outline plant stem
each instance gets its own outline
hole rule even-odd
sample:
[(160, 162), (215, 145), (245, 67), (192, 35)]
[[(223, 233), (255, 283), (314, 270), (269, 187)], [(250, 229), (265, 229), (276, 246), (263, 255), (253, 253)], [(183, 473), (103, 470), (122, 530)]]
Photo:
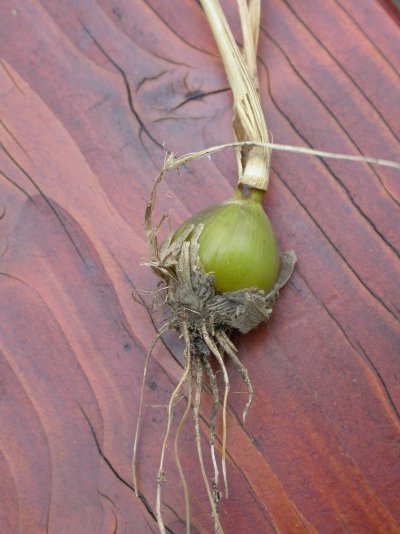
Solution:
[[(217, 44), (229, 83), (232, 90), (234, 101), (233, 107), (234, 111), (233, 125), (235, 140), (239, 142), (250, 141), (261, 143), (268, 143), (269, 139), (265, 120), (258, 95), (258, 81), (256, 59), (256, 50), (258, 37), (260, 6), (259, 0), (250, 0), (250, 7), (245, 0), (237, 0), (244, 41), (243, 56), (239, 50), (218, 0), (199, 0), (202, 6)], [(239, 173), (238, 184), (244, 184), (258, 189), (267, 190), (269, 181), (270, 153), (269, 149), (256, 146), (240, 146), (236, 150)]]

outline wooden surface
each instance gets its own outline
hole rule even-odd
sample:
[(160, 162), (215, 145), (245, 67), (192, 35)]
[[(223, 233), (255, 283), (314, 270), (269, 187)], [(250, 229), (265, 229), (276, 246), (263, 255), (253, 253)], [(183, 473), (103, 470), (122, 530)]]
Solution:
[[(231, 98), (216, 49), (198, 3), (193, 0), (2, 0), (0, 10), (0, 132), (3, 149), (0, 153), (0, 315), (0, 469), (1, 533), (101, 534), (158, 532), (154, 518), (155, 484), (167, 400), (181, 372), (182, 344), (174, 334), (165, 335), (155, 352), (146, 384), (144, 422), (139, 451), (139, 474), (143, 500), (136, 499), (131, 488), (130, 461), (145, 352), (166, 312), (152, 316), (130, 298), (132, 290), (154, 290), (156, 279), (140, 262), (147, 254), (143, 225), (145, 201), (163, 158), (163, 145), (179, 154), (231, 140)], [(400, 395), (398, 246), (400, 175), (395, 170), (275, 152), (267, 208), (283, 249), (294, 248), (300, 260), (292, 280), (282, 294), (272, 321), (239, 340), (240, 353), (256, 392), (244, 430), (239, 419), (245, 398), (243, 385), (232, 367), (228, 430), (230, 500), (220, 502), (221, 520), (226, 533), (400, 533), (399, 409)], [(287, 0), (264, 0), (259, 52), (262, 102), (274, 141), (329, 150), (399, 160), (399, 19), (375, 0)], [(189, 166), (163, 184), (159, 210), (171, 208), (174, 225), (203, 207), (228, 197), (236, 181), (234, 154), (227, 152)], [(213, 529), (195, 455), (191, 420), (182, 436), (182, 460), (191, 489), (193, 532), (210, 533)], [(169, 446), (163, 507), (169, 532), (183, 533), (183, 496)], [(223, 2), (237, 35), (234, 0)], [(209, 398), (205, 395), (202, 413), (208, 419)]]

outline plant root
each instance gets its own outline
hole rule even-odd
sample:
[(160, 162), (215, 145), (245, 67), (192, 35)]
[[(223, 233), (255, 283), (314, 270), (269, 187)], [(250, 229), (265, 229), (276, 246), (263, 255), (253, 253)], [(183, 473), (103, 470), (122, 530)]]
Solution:
[(200, 357), (195, 357), (195, 396), (193, 406), (193, 412), (195, 432), (196, 441), (199, 463), (211, 508), (211, 512), (214, 522), (215, 534), (223, 534), (223, 531), (219, 521), (217, 506), (214, 497), (214, 492), (211, 491), (204, 465), (201, 443), (201, 440), (199, 424), (199, 414), (201, 399), (203, 366)]
[(186, 534), (190, 534), (190, 508), (189, 493), (187, 483), (180, 460), (179, 455), (179, 440), (182, 430), (187, 418), (191, 408), (192, 392), (192, 384), (190, 379), (188, 386), (188, 390), (187, 403), (183, 414), (178, 424), (178, 425), (174, 440), (174, 455), (175, 461), (181, 481), (183, 489), (184, 494), (185, 512)]
[(220, 345), (224, 350), (230, 357), (234, 365), (239, 372), (247, 388), (248, 393), (248, 397), (244, 408), (242, 416), (243, 420), (243, 425), (245, 425), (245, 421), (246, 415), (251, 404), (253, 395), (253, 388), (246, 367), (242, 363), (238, 357), (236, 348), (228, 337), (224, 331), (217, 333), (216, 337)]
[(223, 373), (224, 383), (224, 390), (223, 405), (222, 418), (223, 422), (222, 437), (222, 470), (224, 483), (225, 497), (228, 498), (228, 489), (226, 469), (226, 442), (227, 426), (226, 422), (227, 402), (230, 385), (228, 376), (223, 359), (217, 346), (209, 335), (205, 324), (202, 324), (202, 330), (203, 338), (210, 351), (216, 358)]
[(170, 327), (169, 323), (166, 323), (160, 330), (153, 340), (147, 352), (145, 362), (142, 378), (140, 398), (139, 405), (139, 409), (134, 440), (132, 459), (132, 467), (131, 465), (132, 473), (133, 485), (136, 496), (138, 497), (139, 493), (137, 479), (137, 475), (136, 462), (138, 441), (140, 429), (142, 410), (143, 406), (145, 382), (146, 382), (148, 366), (151, 355), (155, 346), (163, 334), (168, 331)]
[(218, 488), (219, 472), (217, 462), (216, 462), (214, 441), (215, 443), (216, 420), (218, 411), (219, 399), (219, 394), (215, 372), (214, 374), (208, 358), (203, 357), (202, 362), (207, 374), (209, 384), (212, 396), (212, 405), (209, 426), (209, 440), (211, 452), (212, 464), (213, 462), (214, 476), (212, 482), (215, 495), (214, 497), (217, 503), (220, 497), (217, 488)]
[[(186, 346), (184, 356), (185, 356), (184, 369), (181, 377), (170, 398), (167, 409), (167, 419), (163, 442), (161, 451), (159, 468), (157, 478), (156, 509), (156, 513), (157, 521), (161, 534), (165, 534), (165, 526), (162, 518), (161, 505), (161, 497), (162, 487), (165, 477), (163, 469), (166, 449), (166, 447), (170, 431), (173, 417), (173, 409), (174, 403), (191, 371), (190, 344)], [(187, 325), (183, 325), (184, 337), (186, 333)]]

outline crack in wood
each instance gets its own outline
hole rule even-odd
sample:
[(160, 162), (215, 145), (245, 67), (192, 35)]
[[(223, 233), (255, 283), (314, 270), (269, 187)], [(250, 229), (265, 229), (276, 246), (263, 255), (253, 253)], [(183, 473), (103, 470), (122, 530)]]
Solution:
[[(116, 478), (134, 494), (135, 492), (133, 485), (128, 482), (119, 474), (103, 451), (93, 426), (89, 418), (81, 405), (77, 403), (78, 407), (87, 423), (91, 433), (97, 450), (100, 456), (104, 461)], [(153, 521), (157, 522), (156, 514), (154, 512), (151, 506), (144, 495), (139, 491), (139, 498), (149, 515), (152, 517)], [(167, 526), (166, 529), (169, 533), (174, 534)]]
[[(86, 261), (80, 250), (66, 226), (60, 215), (56, 209), (53, 204), (46, 195), (41, 188), (31, 176), (23, 167), (8, 151), (2, 143), (0, 143), (0, 147), (9, 158), (14, 164), (25, 176), (28, 180), (34, 187), (55, 216), (68, 238), (76, 252), (84, 264), (86, 265)], [(16, 187), (20, 189), (17, 185), (13, 182)], [(3, 176), (5, 175), (0, 171)]]
[[(83, 29), (89, 36), (92, 40), (95, 45), (98, 49), (114, 67), (118, 72), (121, 75), (126, 91), (129, 109), (135, 118), (139, 126), (139, 139), (141, 139), (141, 133), (144, 132), (151, 141), (158, 147), (164, 151), (163, 145), (150, 133), (145, 124), (137, 111), (133, 103), (132, 93), (129, 81), (127, 76), (124, 70), (105, 50), (91, 32), (85, 25), (81, 23)], [(147, 151), (146, 147), (142, 144), (143, 148)]]

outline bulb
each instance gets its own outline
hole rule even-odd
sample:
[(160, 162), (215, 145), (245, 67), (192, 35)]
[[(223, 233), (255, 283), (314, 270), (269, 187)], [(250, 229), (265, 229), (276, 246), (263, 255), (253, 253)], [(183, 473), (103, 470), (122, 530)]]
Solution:
[(279, 265), (279, 255), (276, 238), (271, 224), (262, 206), (262, 199), (265, 192), (255, 189), (237, 188), (232, 198), (192, 216), (176, 231), (174, 238), (178, 237), (189, 225), (205, 224), (198, 240), (199, 248), (199, 259), (206, 273), (214, 273), (214, 284), (216, 291), (220, 293), (236, 291), (247, 288), (256, 288), (267, 291), (273, 288), (277, 278)]

